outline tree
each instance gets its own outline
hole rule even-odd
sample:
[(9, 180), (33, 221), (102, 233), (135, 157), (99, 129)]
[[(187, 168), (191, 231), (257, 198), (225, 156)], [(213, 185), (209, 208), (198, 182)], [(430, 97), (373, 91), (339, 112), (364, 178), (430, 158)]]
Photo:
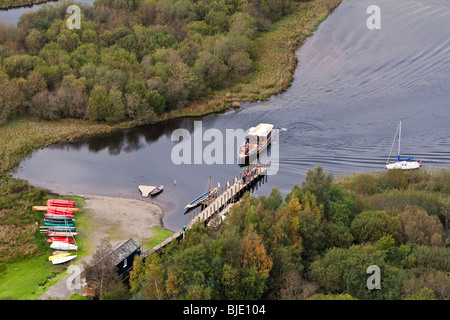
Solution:
[(402, 232), (407, 242), (423, 245), (438, 246), (444, 246), (443, 237), (444, 231), (443, 226), (437, 216), (431, 216), (422, 208), (415, 206), (407, 206), (398, 216), (402, 226)]
[(25, 105), (25, 93), (24, 95), (25, 87), (23, 81), (19, 79), (9, 80), (4, 77), (0, 73), (0, 78), (4, 78), (0, 82), (0, 123), (9, 119), (17, 115), (23, 111), (22, 109)]
[(160, 300), (164, 299), (165, 290), (164, 279), (164, 269), (162, 265), (160, 257), (155, 253), (147, 256), (145, 263), (145, 283), (143, 287), (143, 291), (146, 298), (150, 300)]
[(125, 107), (123, 99), (123, 93), (119, 90), (112, 90), (108, 91), (106, 87), (101, 85), (96, 85), (91, 92), (88, 102), (88, 106), (86, 112), (87, 116), (90, 120), (111, 122), (117, 122), (123, 120), (125, 115)]
[(230, 25), (229, 32), (243, 35), (251, 39), (255, 39), (257, 32), (256, 20), (251, 16), (247, 13), (241, 12), (236, 12), (231, 16), (230, 21)]
[(13, 55), (3, 60), (3, 64), (6, 72), (11, 78), (26, 78), (30, 72), (33, 68), (33, 64), (32, 57), (28, 55)]
[(214, 89), (217, 89), (222, 87), (229, 68), (225, 65), (224, 61), (207, 51), (203, 51), (199, 53), (193, 69), (197, 73), (201, 76), (204, 81), (206, 85)]
[(44, 46), (46, 39), (42, 32), (36, 29), (32, 29), (28, 34), (25, 39), (25, 45), (28, 51), (31, 55), (37, 55), (42, 47)]
[(252, 64), (252, 60), (249, 58), (249, 54), (245, 52), (239, 51), (241, 52), (236, 52), (231, 55), (227, 60), (227, 64), (229, 68), (229, 73), (232, 79), (235, 80), (240, 80), (249, 73)]
[(163, 113), (165, 110), (166, 106), (166, 102), (164, 98), (155, 90), (150, 90), (152, 91), (147, 91), (145, 94), (145, 102), (147, 106), (152, 108), (155, 114), (159, 115)]
[(314, 171), (308, 170), (305, 180), (302, 184), (302, 191), (305, 192), (309, 191), (313, 195), (314, 195), (318, 203), (324, 205), (326, 210), (330, 199), (330, 193), (332, 185), (333, 178), (333, 174), (324, 172), (322, 167), (318, 166)]
[(108, 239), (102, 239), (96, 249), (95, 253), (93, 254), (91, 262), (83, 261), (85, 278), (88, 284), (93, 284), (99, 289), (99, 295), (101, 299), (124, 299), (127, 295), (127, 290), (118, 275), (112, 255), (112, 246)]
[(384, 236), (391, 236), (398, 242), (400, 242), (401, 228), (400, 222), (398, 218), (389, 216), (386, 212), (375, 210), (365, 210), (355, 217), (351, 224), (351, 232), (358, 243), (375, 242), (379, 240)]
[(129, 282), (130, 284), (130, 292), (133, 294), (137, 293), (142, 287), (142, 279), (144, 278), (145, 274), (145, 267), (142, 259), (140, 256), (136, 256), (133, 262), (133, 266), (130, 272)]

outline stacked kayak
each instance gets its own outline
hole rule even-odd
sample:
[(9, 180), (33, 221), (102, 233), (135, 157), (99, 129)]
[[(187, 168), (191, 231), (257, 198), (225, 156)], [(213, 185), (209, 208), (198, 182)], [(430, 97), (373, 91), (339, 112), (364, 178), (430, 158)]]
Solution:
[(77, 251), (78, 247), (75, 240), (75, 235), (78, 235), (75, 225), (75, 218), (74, 214), (80, 212), (79, 208), (75, 208), (75, 202), (73, 201), (62, 199), (48, 199), (45, 206), (33, 206), (33, 211), (45, 211), (44, 216), (44, 223), (40, 231), (45, 233), (47, 237), (47, 242), (50, 243), (50, 248), (56, 250), (49, 258), (53, 265), (62, 264), (71, 261), (77, 257), (77, 255), (72, 255), (71, 251)]
[(45, 203), (50, 207), (57, 207), (74, 208), (75, 206), (75, 202), (73, 201), (61, 199), (50, 199)]

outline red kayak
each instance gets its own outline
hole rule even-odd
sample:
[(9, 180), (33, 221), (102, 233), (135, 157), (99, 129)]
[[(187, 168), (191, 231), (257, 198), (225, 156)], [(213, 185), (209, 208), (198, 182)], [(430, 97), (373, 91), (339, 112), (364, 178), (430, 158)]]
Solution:
[(47, 210), (47, 214), (60, 215), (73, 215), (73, 212), (65, 208), (48, 208)]
[(48, 200), (47, 201), (47, 206), (59, 207), (74, 208), (75, 206), (75, 202), (73, 201), (61, 199), (50, 199)]
[(73, 238), (71, 237), (61, 237), (55, 236), (53, 237), (49, 237), (51, 238), (47, 239), (47, 242), (52, 242), (56, 241), (69, 243), (73, 244), (74, 242)]

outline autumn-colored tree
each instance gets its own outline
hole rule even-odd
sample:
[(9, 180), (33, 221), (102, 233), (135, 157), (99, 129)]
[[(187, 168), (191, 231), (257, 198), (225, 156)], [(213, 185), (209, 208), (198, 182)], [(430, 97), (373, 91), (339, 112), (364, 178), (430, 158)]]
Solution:
[(166, 293), (169, 299), (177, 299), (180, 293), (182, 292), (184, 283), (182, 279), (181, 278), (177, 276), (178, 270), (177, 272), (176, 266), (173, 266), (169, 269), (166, 282)]
[(148, 300), (160, 300), (164, 299), (165, 295), (164, 271), (160, 258), (157, 253), (147, 255), (145, 262), (145, 282), (143, 286), (143, 292), (145, 296)]
[(141, 257), (137, 255), (134, 259), (132, 268), (131, 269), (129, 279), (130, 288), (130, 292), (133, 294), (137, 293), (142, 287), (142, 282), (144, 278), (145, 274), (145, 266), (143, 261)]
[(409, 206), (397, 216), (402, 224), (402, 232), (407, 242), (409, 242), (423, 245), (436, 246), (444, 246), (443, 237), (444, 231), (443, 226), (437, 216), (431, 216), (422, 208), (415, 206)]

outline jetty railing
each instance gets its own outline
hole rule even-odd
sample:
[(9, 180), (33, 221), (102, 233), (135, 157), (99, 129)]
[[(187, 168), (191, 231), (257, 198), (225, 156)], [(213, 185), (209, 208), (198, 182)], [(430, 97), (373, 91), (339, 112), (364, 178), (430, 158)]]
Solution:
[(226, 214), (231, 208), (233, 203), (237, 200), (247, 191), (267, 181), (268, 162), (263, 164), (250, 164), (240, 175), (233, 178), (231, 182), (227, 182), (224, 189), (223, 185), (215, 198), (209, 200), (209, 202), (204, 204), (201, 211), (197, 209), (197, 213), (189, 214), (189, 220), (188, 224), (152, 248), (142, 250), (141, 257), (145, 258), (150, 253), (160, 250), (166, 246), (172, 241), (183, 237), (186, 230), (190, 229), (195, 223), (202, 222), (207, 223), (213, 216)]

